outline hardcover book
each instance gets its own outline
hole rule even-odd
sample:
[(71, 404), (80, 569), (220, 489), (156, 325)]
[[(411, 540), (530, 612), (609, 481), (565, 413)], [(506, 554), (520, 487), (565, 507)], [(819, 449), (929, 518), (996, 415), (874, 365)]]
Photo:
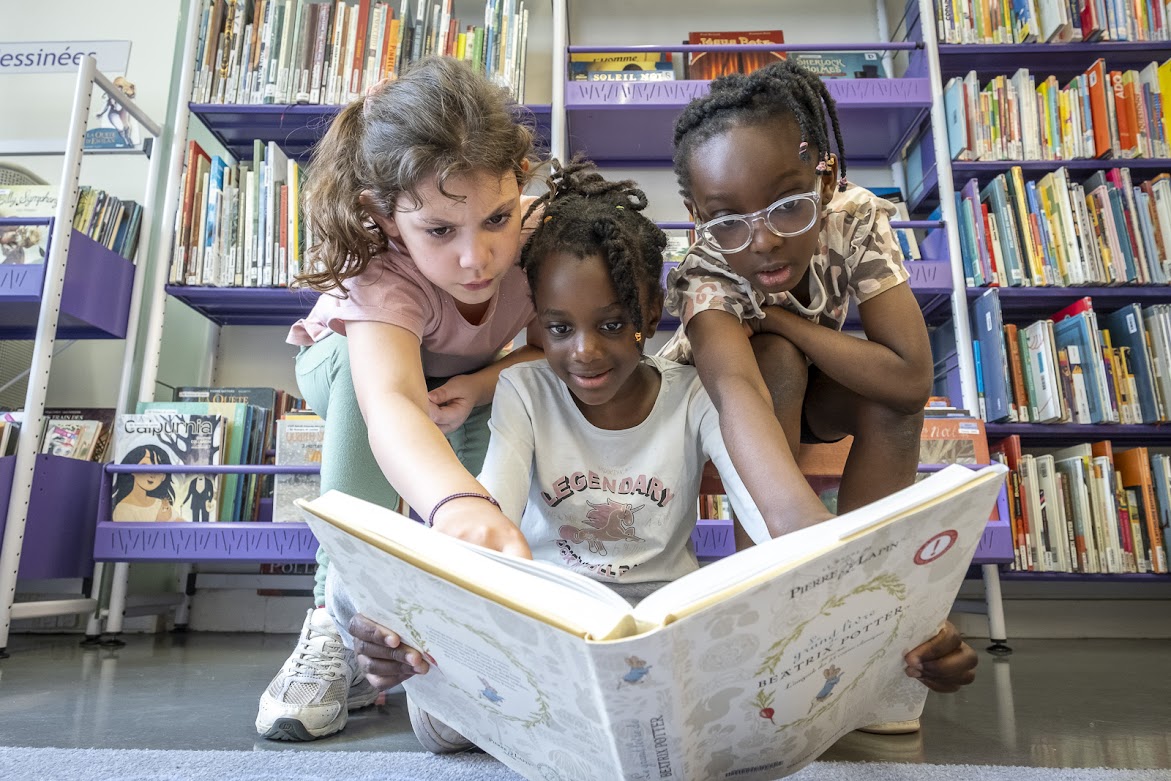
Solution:
[(562, 568), (498, 554), (434, 532), (388, 510), (333, 491), (314, 501), (298, 503), (361, 613), (401, 634), (405, 642), (426, 654), (433, 669), (404, 683), (411, 699), (526, 778), (612, 781), (617, 778), (694, 779), (732, 778), (759, 781), (795, 773), (847, 732), (870, 723), (919, 718), (928, 689), (905, 674), (904, 653), (934, 635), (948, 614), (1007, 470), (998, 464), (976, 472), (956, 466), (864, 508), (734, 554), (665, 586), (633, 608), (603, 584)]
[[(45, 263), (51, 225), (6, 225), (0, 227), (0, 264), (15, 265)], [(58, 201), (59, 187), (47, 185), (0, 185), (0, 217), (27, 217), (50, 218), (55, 216)]]
[[(786, 56), (784, 52), (753, 51), (743, 52), (712, 51), (691, 54), (688, 61), (687, 78), (695, 80), (711, 80), (723, 75), (738, 73), (750, 73)], [(784, 43), (783, 30), (765, 30), (760, 31), (706, 32), (691, 32), (686, 43), (694, 45), (757, 44)]]
[[(114, 462), (121, 464), (186, 465), (220, 465), (224, 460), (225, 420), (219, 415), (158, 414), (122, 414), (118, 415), (114, 446)], [(221, 484), (219, 477), (196, 473), (119, 473), (114, 475), (111, 509), (113, 521), (213, 521), (218, 518)]]
[[(320, 465), (321, 461), (321, 452), (325, 431), (325, 423), (318, 415), (303, 415), (283, 418), (277, 422), (275, 458), (278, 466)], [(295, 504), (298, 499), (314, 499), (320, 494), (320, 474), (277, 474), (274, 480), (272, 522), (294, 522), (303, 520)]]

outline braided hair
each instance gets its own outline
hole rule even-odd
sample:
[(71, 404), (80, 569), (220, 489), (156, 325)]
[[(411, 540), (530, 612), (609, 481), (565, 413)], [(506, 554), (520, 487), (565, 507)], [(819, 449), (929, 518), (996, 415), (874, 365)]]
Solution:
[(542, 263), (556, 252), (568, 252), (583, 260), (595, 256), (603, 258), (624, 311), (637, 330), (643, 326), (643, 301), (655, 301), (661, 294), (662, 254), (666, 246), (666, 235), (641, 212), (648, 204), (645, 194), (631, 180), (609, 181), (603, 178), (593, 163), (576, 157), (564, 167), (556, 160), (552, 161), (553, 172), (549, 178), (550, 190), (533, 203), (525, 217), (543, 206), (541, 222), (522, 249), (520, 265), (526, 273), (531, 291), (536, 291)]
[(691, 198), (690, 161), (696, 147), (736, 125), (760, 123), (780, 117), (792, 117), (798, 124), (801, 134), (801, 160), (809, 160), (807, 145), (816, 147), (820, 157), (818, 171), (828, 173), (827, 163), (830, 152), (826, 114), (832, 128), (841, 173), (838, 188), (843, 191), (846, 186), (846, 162), (835, 102), (818, 76), (789, 60), (779, 60), (748, 75), (734, 74), (724, 76), (712, 81), (709, 95), (691, 101), (676, 121), (674, 133), (674, 169), (684, 198)]

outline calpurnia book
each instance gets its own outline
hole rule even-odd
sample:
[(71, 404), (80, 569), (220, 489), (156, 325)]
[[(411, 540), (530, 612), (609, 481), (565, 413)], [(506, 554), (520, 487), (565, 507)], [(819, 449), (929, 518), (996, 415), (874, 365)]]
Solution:
[[(160, 413), (118, 414), (114, 440), (114, 461), (120, 464), (143, 465), (219, 465), (223, 463), (226, 420), (220, 415)], [(217, 520), (222, 484), (217, 476), (197, 473), (177, 472), (118, 473), (113, 476), (112, 520), (149, 522), (182, 521), (208, 522)]]
[(841, 736), (862, 725), (919, 718), (928, 689), (905, 674), (904, 654), (932, 636), (946, 618), (1007, 471), (996, 464), (976, 472), (956, 466), (859, 510), (729, 556), (668, 584), (633, 608), (602, 583), (551, 565), (508, 557), (449, 538), (382, 508), (334, 491), (300, 505), (360, 612), (399, 633), (433, 662), (431, 671), (404, 683), (413, 700), (527, 778), (611, 781), (616, 778), (764, 780), (789, 775), (813, 760)]

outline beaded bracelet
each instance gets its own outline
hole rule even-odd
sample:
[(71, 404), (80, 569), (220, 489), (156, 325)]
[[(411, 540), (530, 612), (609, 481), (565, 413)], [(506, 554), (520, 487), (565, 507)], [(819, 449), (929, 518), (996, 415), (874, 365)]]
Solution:
[(444, 504), (455, 499), (466, 498), (479, 498), (488, 501), (498, 509), (500, 509), (499, 503), (490, 495), (473, 492), (459, 492), (447, 496), (438, 501), (432, 509), (425, 525), (432, 528), (436, 513)]

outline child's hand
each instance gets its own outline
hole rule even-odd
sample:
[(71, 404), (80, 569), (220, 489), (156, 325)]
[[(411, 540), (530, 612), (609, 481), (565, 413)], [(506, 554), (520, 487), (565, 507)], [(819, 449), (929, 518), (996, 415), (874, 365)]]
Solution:
[(945, 621), (938, 634), (926, 642), (909, 652), (905, 657), (907, 675), (918, 679), (931, 690), (943, 693), (952, 693), (974, 681), (978, 657), (971, 647), (964, 642), (953, 624)]
[(433, 528), (443, 533), (470, 543), (522, 558), (532, 559), (531, 551), (520, 529), (491, 504), (478, 497), (465, 497), (445, 503), (436, 515)]
[(360, 668), (372, 686), (381, 691), (394, 687), (416, 674), (425, 674), (431, 667), (421, 652), (404, 644), (398, 634), (360, 614), (356, 614), (351, 618), (348, 629), (354, 639), (354, 649)]
[(460, 428), (466, 420), (475, 405), (474, 400), (477, 394), (474, 380), (468, 375), (458, 375), (450, 379), (441, 386), (428, 392), (428, 413), (431, 419), (443, 433), (448, 434)]

